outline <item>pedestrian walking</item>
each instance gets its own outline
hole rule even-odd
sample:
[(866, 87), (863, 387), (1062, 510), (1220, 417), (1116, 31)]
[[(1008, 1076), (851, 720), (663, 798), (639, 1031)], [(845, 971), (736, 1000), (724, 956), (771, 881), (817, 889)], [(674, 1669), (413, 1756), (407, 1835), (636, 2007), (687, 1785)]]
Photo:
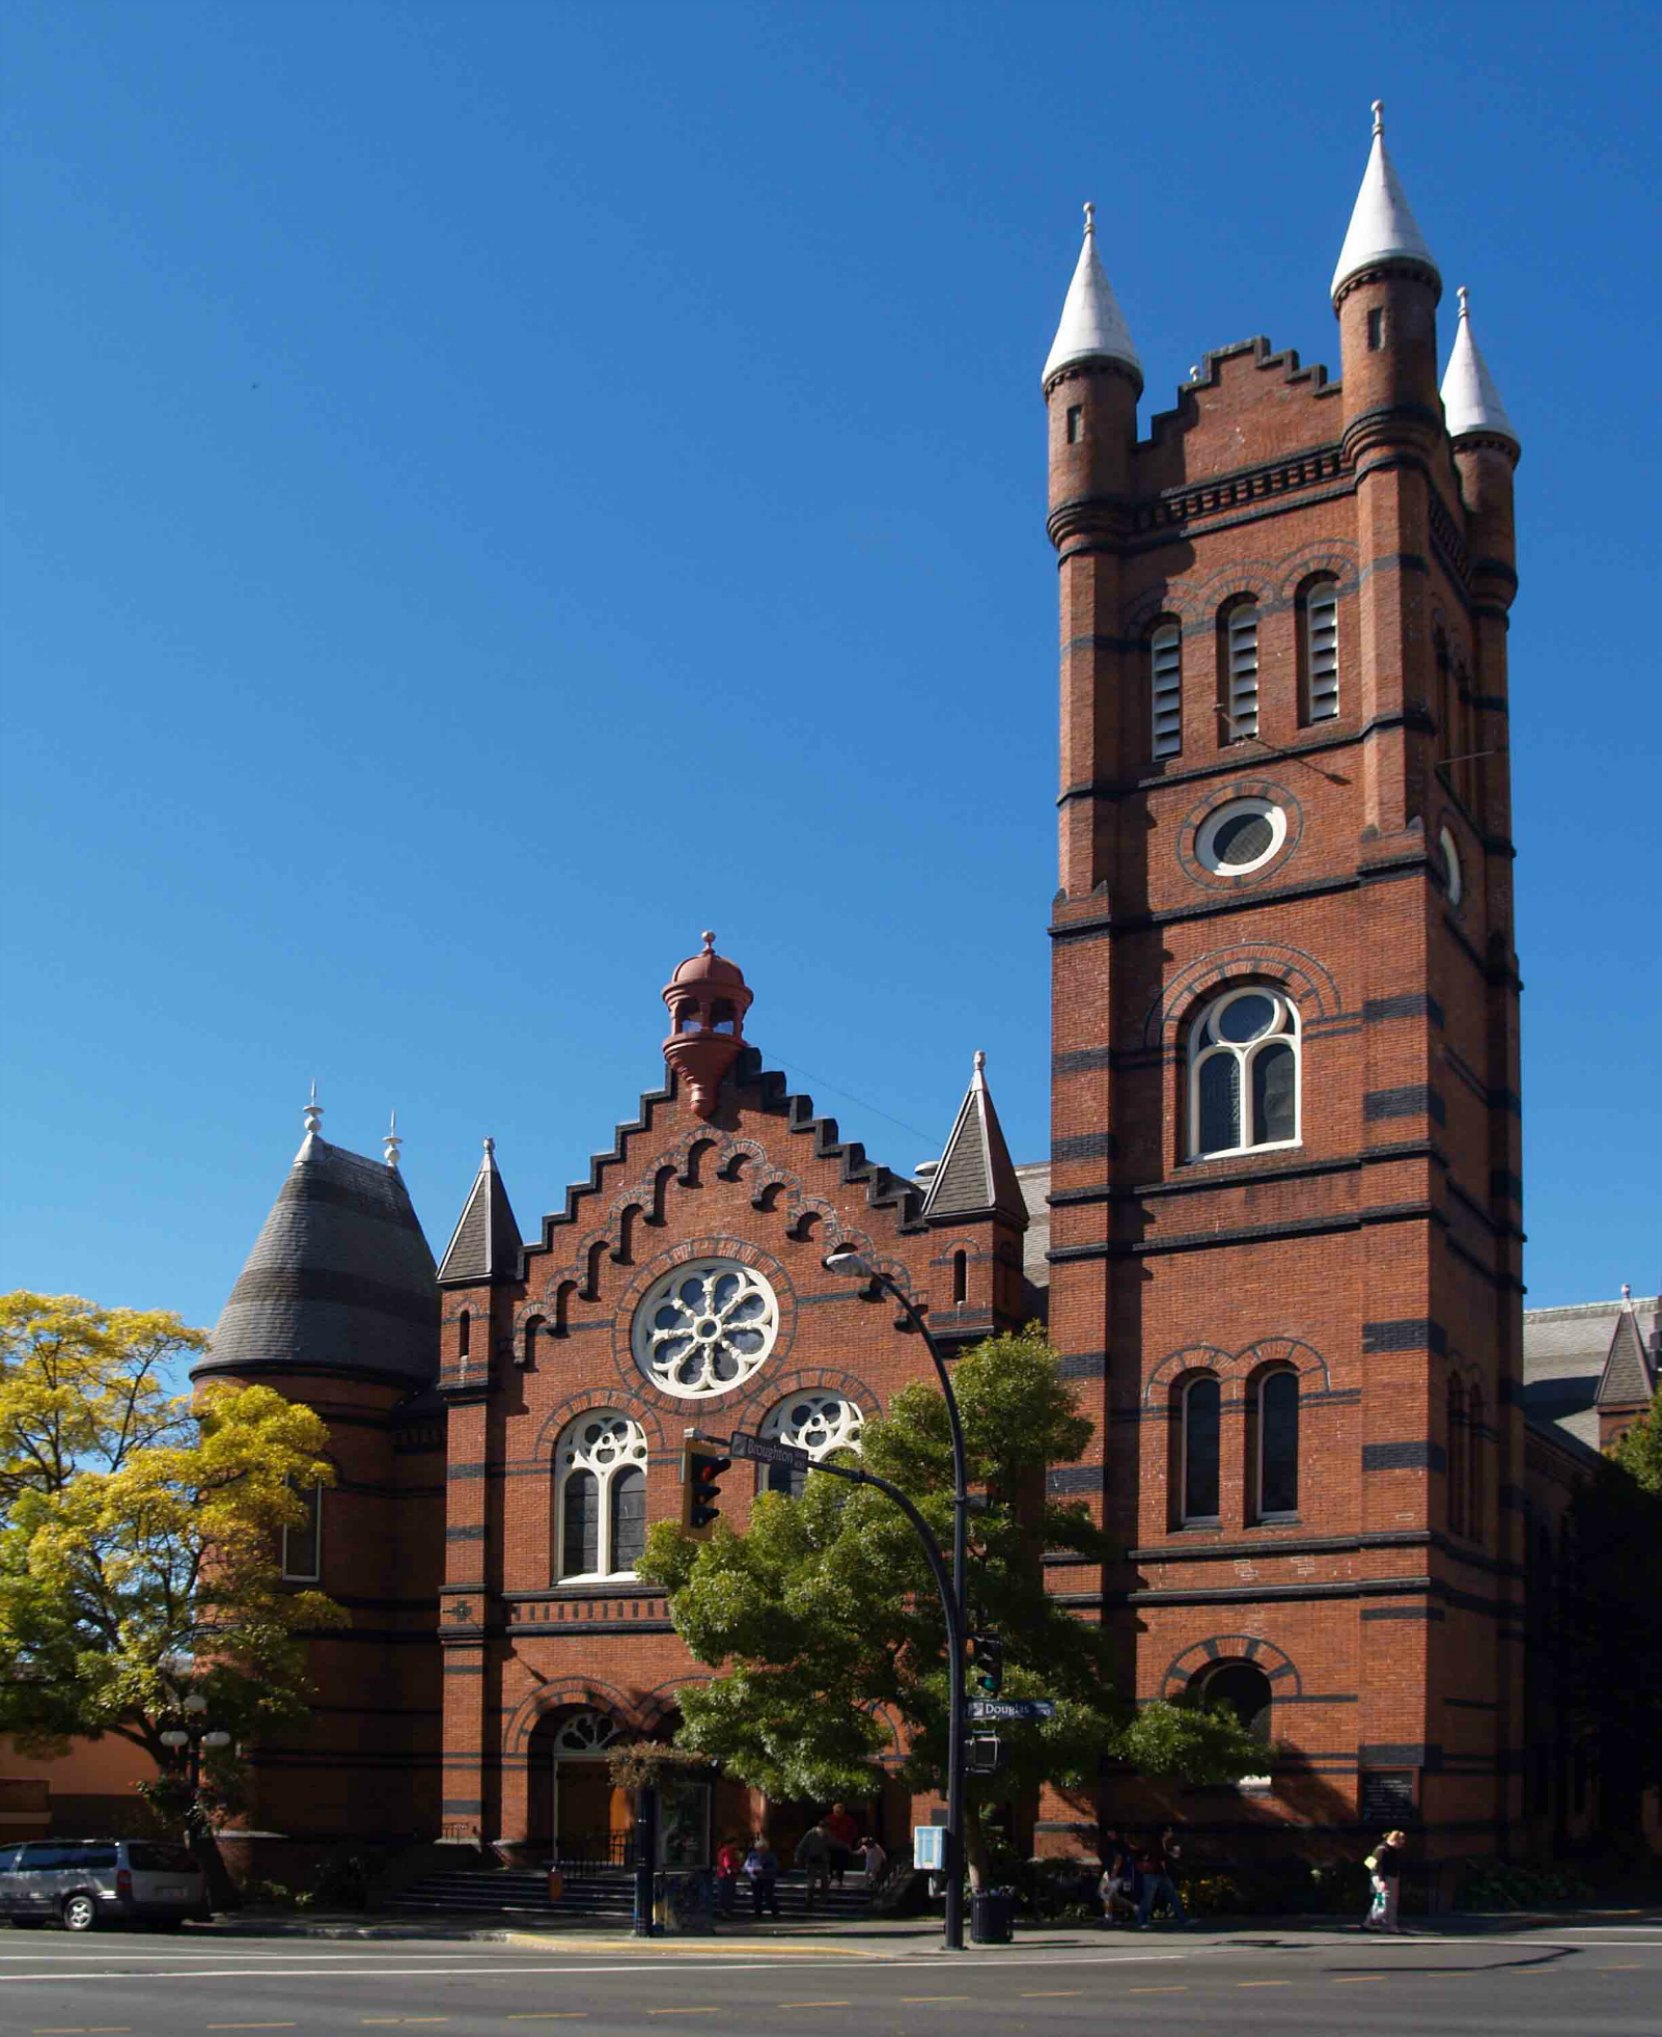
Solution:
[(1397, 1829), (1386, 1833), (1381, 1843), (1365, 1861), (1373, 1890), (1370, 1908), (1359, 1928), (1401, 1935), (1398, 1913), (1401, 1868), (1406, 1838), (1405, 1831)]
[(1131, 1850), (1115, 1828), (1106, 1828), (1101, 1835), (1102, 1872), (1098, 1888), (1105, 1923), (1111, 1926), (1121, 1919), (1130, 1922), (1137, 1912), (1134, 1896), (1135, 1874)]
[(745, 1850), (736, 1835), (729, 1835), (718, 1851), (716, 1861), (716, 1889), (719, 1914), (731, 1918), (735, 1911), (738, 1881), (744, 1869)]
[(831, 1867), (831, 1844), (823, 1824), (818, 1822), (804, 1834), (795, 1850), (795, 1864), (805, 1875), (807, 1907), (814, 1908), (817, 1893), (829, 1894)]
[(842, 1802), (837, 1802), (821, 1822), (828, 1842), (830, 1875), (838, 1887), (842, 1887), (852, 1854), (859, 1837), (858, 1824)]
[(777, 1890), (778, 1860), (764, 1835), (757, 1834), (744, 1860), (743, 1871), (750, 1884), (755, 1919), (760, 1920), (766, 1911), (777, 1919), (781, 1914)]
[(1136, 1860), (1139, 1882), (1138, 1929), (1150, 1929), (1153, 1910), (1163, 1900), (1178, 1926), (1186, 1925), (1187, 1919), (1172, 1872), (1182, 1853), (1172, 1829), (1168, 1826), (1158, 1840), (1148, 1840), (1137, 1853)]

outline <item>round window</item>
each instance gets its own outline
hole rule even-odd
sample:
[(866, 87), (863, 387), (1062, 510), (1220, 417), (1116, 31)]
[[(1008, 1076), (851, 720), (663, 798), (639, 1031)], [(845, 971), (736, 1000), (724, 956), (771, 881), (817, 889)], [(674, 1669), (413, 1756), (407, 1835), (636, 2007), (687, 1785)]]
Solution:
[(1448, 904), (1457, 908), (1463, 899), (1463, 872), (1456, 842), (1450, 830), (1445, 826), (1441, 831), (1439, 840), (1443, 861)]
[(682, 1399), (722, 1395), (748, 1378), (763, 1364), (775, 1344), (779, 1323), (778, 1301), (771, 1287), (758, 1273), (734, 1259), (689, 1262), (664, 1276), (651, 1287), (636, 1312), (632, 1332), (633, 1353), (642, 1371), (664, 1391)]
[(1281, 848), (1287, 835), (1287, 818), (1283, 808), (1260, 798), (1232, 801), (1208, 817), (1199, 830), (1195, 851), (1204, 867), (1219, 875), (1236, 876), (1249, 873), (1265, 865)]

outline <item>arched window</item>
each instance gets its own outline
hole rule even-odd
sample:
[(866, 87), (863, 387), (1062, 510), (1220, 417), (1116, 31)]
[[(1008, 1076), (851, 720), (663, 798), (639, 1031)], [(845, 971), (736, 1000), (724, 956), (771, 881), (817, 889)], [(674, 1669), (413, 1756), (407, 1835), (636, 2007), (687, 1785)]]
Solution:
[(457, 1354), (460, 1359), (465, 1360), (470, 1356), (471, 1329), (471, 1316), (469, 1311), (464, 1309), (460, 1313), (457, 1320)]
[(1278, 990), (1256, 985), (1225, 992), (1204, 1009), (1189, 1030), (1189, 1158), (1196, 1158), (1296, 1143), (1299, 1137), (1299, 1027), (1297, 1007)]
[(1264, 1522), (1297, 1517), (1299, 1505), (1299, 1378), (1297, 1372), (1285, 1367), (1265, 1373), (1258, 1381), (1254, 1398), (1255, 1456), (1253, 1471), (1257, 1518)]
[(303, 1519), (295, 1524), (284, 1526), (282, 1532), (281, 1575), (287, 1581), (316, 1582), (321, 1574), (322, 1487), (314, 1484), (308, 1487), (293, 1487), (305, 1510)]
[(1467, 1477), (1466, 1530), (1471, 1539), (1483, 1540), (1484, 1522), (1484, 1425), (1485, 1402), (1481, 1387), (1474, 1382), (1468, 1396), (1466, 1425), (1467, 1441)]
[(1229, 1709), (1248, 1733), (1267, 1748), (1270, 1742), (1273, 1693), (1268, 1676), (1253, 1661), (1225, 1660), (1198, 1672), (1190, 1686), (1209, 1707)]
[(612, 1411), (595, 1411), (579, 1417), (563, 1432), (555, 1453), (555, 1576), (560, 1579), (613, 1577), (632, 1573), (644, 1543), (647, 1445), (641, 1426), (627, 1416)]
[(1222, 717), (1222, 739), (1226, 744), (1258, 735), (1258, 636), (1259, 612), (1256, 602), (1243, 598), (1221, 612), (1219, 622), (1219, 705)]
[[(845, 1396), (821, 1392), (807, 1392), (790, 1397), (773, 1408), (761, 1424), (761, 1436), (805, 1450), (816, 1460), (844, 1447), (858, 1450), (864, 1417), (858, 1405)], [(762, 1489), (799, 1497), (806, 1482), (806, 1474), (782, 1465), (763, 1466)]]
[(1182, 746), (1181, 651), (1181, 628), (1175, 623), (1164, 623), (1155, 630), (1150, 639), (1152, 754), (1155, 759), (1180, 754)]
[(1322, 578), (1308, 584), (1302, 599), (1302, 655), (1304, 690), (1304, 719), (1309, 725), (1338, 715), (1340, 707), (1339, 683), (1338, 586), (1332, 578)]
[(1220, 1509), (1219, 1477), (1221, 1392), (1217, 1377), (1208, 1374), (1191, 1380), (1181, 1393), (1181, 1521), (1185, 1524), (1216, 1522)]
[(539, 1316), (534, 1316), (526, 1322), (523, 1333), (522, 1354), (521, 1362), (525, 1367), (534, 1369), (537, 1359), (539, 1338), (545, 1327), (544, 1319)]
[(967, 1272), (968, 1256), (966, 1251), (960, 1249), (952, 1255), (952, 1273), (953, 1301), (955, 1305), (962, 1305), (967, 1297)]
[(1451, 1533), (1462, 1534), (1466, 1533), (1466, 1458), (1467, 1430), (1464, 1394), (1459, 1379), (1450, 1378), (1447, 1392), (1447, 1414), (1446, 1479), (1448, 1523)]

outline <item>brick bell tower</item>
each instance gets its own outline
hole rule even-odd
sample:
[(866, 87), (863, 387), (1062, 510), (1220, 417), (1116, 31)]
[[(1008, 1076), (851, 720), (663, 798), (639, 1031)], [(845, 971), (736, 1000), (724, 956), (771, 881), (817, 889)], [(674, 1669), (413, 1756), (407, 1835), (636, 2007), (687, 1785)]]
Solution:
[[(1515, 588), (1511, 493), (1519, 446), (1472, 336), (1465, 303), (1440, 393), (1435, 322), (1442, 281), (1392, 169), (1377, 105), (1370, 156), (1332, 285), (1343, 381), (1257, 339), (1210, 354), (1138, 440), (1141, 364), (1100, 260), (1092, 215), (1042, 382), (1049, 420), (1049, 531), (1059, 556), (1061, 626), (1059, 880), (1053, 913), (1052, 1335), (1097, 1418), (1096, 1461), (1053, 1475), (1099, 1504), (1125, 1555), (1107, 1574), (1057, 1577), (1087, 1616), (1100, 1607), (1142, 1698), (1198, 1689), (1232, 1703), (1266, 1740), (1264, 1777), (1235, 1790), (1183, 1793), (1160, 1806), (1251, 1849), (1253, 1829), (1410, 1826), (1426, 1861), (1496, 1848), (1517, 1816), (1522, 1580), (1519, 1084), (1507, 744), (1506, 616)], [(1042, 1806), (1048, 1831), (1158, 1807), (1110, 1777), (1101, 1803)]]

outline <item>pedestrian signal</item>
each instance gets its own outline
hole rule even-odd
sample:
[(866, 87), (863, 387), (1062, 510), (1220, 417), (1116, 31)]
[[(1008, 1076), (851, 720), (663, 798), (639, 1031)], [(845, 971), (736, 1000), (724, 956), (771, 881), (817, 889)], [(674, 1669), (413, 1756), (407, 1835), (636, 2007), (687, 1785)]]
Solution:
[(978, 1632), (970, 1635), (968, 1641), (970, 1665), (979, 1689), (988, 1696), (997, 1696), (1002, 1687), (1004, 1671), (1004, 1641), (992, 1633)]
[(965, 1764), (967, 1773), (989, 1775), (1002, 1771), (1006, 1761), (1006, 1749), (997, 1734), (979, 1734), (970, 1736), (967, 1743)]
[(719, 1515), (720, 1479), (731, 1467), (731, 1458), (688, 1446), (683, 1455), (682, 1466), (683, 1501), (682, 1506), (682, 1526), (688, 1534), (699, 1539), (708, 1538)]

